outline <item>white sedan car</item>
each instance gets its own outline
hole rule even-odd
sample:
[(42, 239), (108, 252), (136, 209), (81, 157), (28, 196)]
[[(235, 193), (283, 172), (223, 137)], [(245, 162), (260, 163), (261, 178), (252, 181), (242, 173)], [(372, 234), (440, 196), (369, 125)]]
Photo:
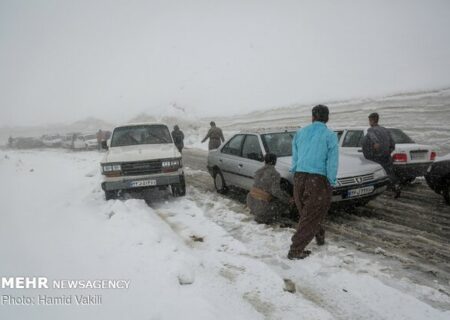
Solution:
[[(395, 171), (399, 178), (405, 183), (412, 182), (416, 177), (425, 176), (427, 169), (436, 157), (436, 152), (432, 145), (416, 144), (408, 135), (398, 128), (387, 128), (389, 131), (396, 145), (392, 155)], [(335, 131), (338, 135), (341, 151), (349, 153), (362, 153), (362, 139), (367, 133), (368, 128), (346, 128), (342, 129), (336, 129)]]
[[(218, 148), (209, 152), (207, 168), (213, 178), (216, 190), (220, 193), (224, 193), (230, 186), (249, 191), (252, 186), (255, 172), (264, 165), (263, 159), (266, 153), (272, 153), (277, 155), (278, 159), (276, 167), (281, 176), (281, 188), (292, 195), (293, 189), (293, 175), (289, 170), (291, 165), (292, 151), (292, 139), (296, 132), (292, 129), (283, 130), (277, 129), (262, 129), (236, 134)], [(362, 154), (341, 154), (339, 163), (337, 185), (333, 189), (332, 203), (336, 204), (353, 206), (364, 205), (384, 192), (389, 181), (383, 168), (378, 164), (364, 158)]]

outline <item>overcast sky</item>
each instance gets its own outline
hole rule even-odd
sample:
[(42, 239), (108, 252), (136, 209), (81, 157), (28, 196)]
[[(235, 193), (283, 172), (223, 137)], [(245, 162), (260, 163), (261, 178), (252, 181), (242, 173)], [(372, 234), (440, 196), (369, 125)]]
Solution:
[(92, 116), (115, 122), (128, 120), (139, 112), (159, 114), (172, 102), (202, 116), (235, 114), (295, 103), (316, 103), (337, 99), (380, 96), (393, 93), (446, 87), (450, 87), (450, 1), (412, 0), (356, 1), (284, 1), (280, 0), (130, 1), (0, 0), (0, 125), (30, 125), (58, 122), (69, 122)]

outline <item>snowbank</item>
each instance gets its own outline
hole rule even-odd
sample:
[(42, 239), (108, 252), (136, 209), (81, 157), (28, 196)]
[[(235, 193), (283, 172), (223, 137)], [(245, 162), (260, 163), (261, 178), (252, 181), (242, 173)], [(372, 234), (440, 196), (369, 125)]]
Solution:
[[(2, 295), (55, 296), (81, 294), (96, 294), (102, 296), (102, 304), (86, 306), (69, 305), (51, 306), (40, 305), (28, 306), (0, 305), (0, 319), (181, 319), (397, 319), (449, 319), (450, 313), (435, 308), (425, 302), (424, 296), (444, 306), (449, 306), (448, 297), (431, 288), (419, 287), (405, 280), (399, 282), (384, 275), (375, 261), (360, 257), (337, 245), (328, 245), (322, 250), (318, 250), (306, 261), (289, 261), (285, 257), (293, 230), (267, 227), (254, 223), (245, 210), (231, 200), (189, 186), (187, 198), (174, 199), (164, 192), (149, 193), (150, 205), (139, 199), (105, 201), (100, 186), (99, 162), (100, 154), (93, 152), (74, 152), (56, 151), (30, 151), (0, 152), (0, 192), (2, 196), (0, 222), (0, 274), (11, 276), (44, 276), (50, 279), (126, 279), (131, 281), (129, 289), (87, 290), (2, 289)], [(285, 292), (284, 278), (291, 279), (295, 284), (297, 293)], [(193, 172), (189, 174), (207, 174), (200, 172)]]

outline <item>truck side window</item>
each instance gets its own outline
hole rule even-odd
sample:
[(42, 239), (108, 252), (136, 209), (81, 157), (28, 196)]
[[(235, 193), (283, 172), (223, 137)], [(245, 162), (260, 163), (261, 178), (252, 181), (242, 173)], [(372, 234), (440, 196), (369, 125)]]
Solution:
[(361, 130), (348, 130), (344, 137), (343, 146), (344, 147), (353, 147), (357, 148), (362, 146), (362, 139), (365, 133)]
[(242, 144), (244, 137), (244, 135), (237, 135), (234, 137), (223, 147), (222, 152), (222, 153), (238, 156), (242, 155), (241, 154), (241, 150)]

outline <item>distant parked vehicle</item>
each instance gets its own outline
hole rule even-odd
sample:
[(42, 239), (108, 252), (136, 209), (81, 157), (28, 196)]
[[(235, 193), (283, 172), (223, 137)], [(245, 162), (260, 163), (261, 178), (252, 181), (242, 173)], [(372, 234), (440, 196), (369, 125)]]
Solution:
[(60, 135), (43, 135), (41, 138), (42, 143), (47, 147), (53, 148), (57, 148), (62, 146), (63, 139), (62, 138)]
[(450, 154), (439, 158), (431, 165), (429, 167), (425, 176), (428, 186), (433, 190), (444, 197), (446, 203), (450, 205)]
[(177, 197), (185, 195), (186, 191), (184, 174), (181, 156), (174, 144), (169, 130), (167, 126), (162, 124), (152, 124), (145, 123), (141, 124), (130, 124), (123, 126), (116, 127), (113, 131), (111, 140), (102, 142), (104, 148), (108, 149), (101, 163), (101, 168), (104, 179), (101, 185), (105, 193), (106, 200), (113, 199), (117, 196), (119, 191), (124, 190), (141, 190), (147, 188), (157, 188), (164, 189), (170, 187), (173, 195)]
[(45, 147), (45, 146), (41, 140), (37, 138), (29, 137), (17, 137), (12, 139), (11, 147), (13, 148), (22, 149), (27, 149), (40, 148)]
[[(293, 174), (289, 170), (291, 165), (292, 151), (292, 140), (295, 133), (292, 129), (288, 130), (272, 129), (262, 129), (236, 134), (218, 148), (209, 152), (207, 166), (209, 172), (213, 178), (216, 190), (220, 193), (226, 192), (229, 187), (235, 187), (246, 190), (250, 190), (253, 184), (255, 172), (264, 165), (263, 161), (265, 153), (273, 153), (277, 155), (278, 159), (276, 167), (281, 176), (281, 188), (291, 194), (293, 193)], [(337, 184), (333, 190), (332, 202), (336, 204), (357, 206), (365, 204), (385, 191), (389, 180), (383, 168), (378, 164), (364, 158), (362, 154), (351, 154), (341, 153), (339, 164)]]
[[(424, 176), (429, 166), (436, 159), (436, 152), (432, 146), (430, 145), (417, 144), (405, 133), (401, 130), (396, 128), (388, 128), (389, 131), (396, 145), (395, 149), (392, 154), (395, 172), (403, 184), (404, 183), (410, 183), (417, 177)], [(367, 128), (347, 128), (334, 130), (338, 135), (341, 151), (349, 153), (362, 153), (362, 139), (367, 133)]]
[(73, 149), (74, 145), (74, 141), (76, 138), (78, 134), (79, 133), (68, 133), (62, 137), (62, 147), (65, 148), (69, 149)]
[(98, 147), (98, 143), (97, 139), (96, 134), (86, 134), (82, 136), (83, 139), (85, 144), (85, 148), (88, 149), (97, 149)]

